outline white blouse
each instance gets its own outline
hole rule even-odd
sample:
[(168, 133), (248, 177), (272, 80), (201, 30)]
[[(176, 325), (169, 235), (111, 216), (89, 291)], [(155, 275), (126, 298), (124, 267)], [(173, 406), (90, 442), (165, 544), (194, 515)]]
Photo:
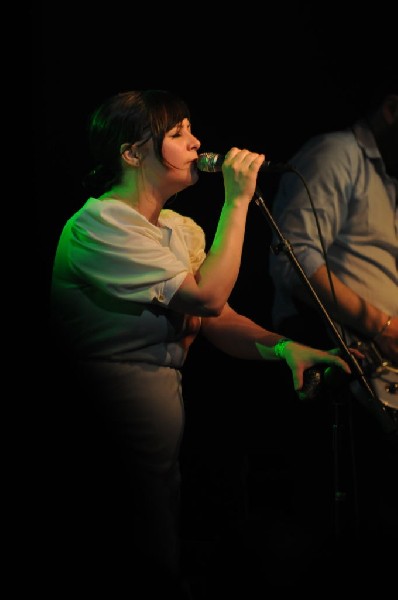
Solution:
[(114, 199), (100, 200), (91, 197), (82, 208), (66, 223), (59, 241), (54, 262), (52, 284), (52, 319), (57, 331), (81, 358), (117, 361), (142, 361), (163, 365), (181, 367), (186, 357), (184, 338), (193, 332), (188, 329), (193, 320), (166, 307), (188, 273), (195, 273), (205, 259), (205, 236), (202, 228), (191, 219), (168, 209), (161, 210), (158, 226), (154, 226), (141, 214), (124, 203)]

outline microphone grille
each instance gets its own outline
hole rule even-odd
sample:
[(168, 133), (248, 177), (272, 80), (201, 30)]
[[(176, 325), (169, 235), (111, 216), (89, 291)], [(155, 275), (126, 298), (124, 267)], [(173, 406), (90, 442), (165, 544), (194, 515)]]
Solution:
[(216, 153), (211, 152), (207, 152), (199, 155), (197, 162), (197, 167), (200, 171), (207, 172), (213, 172), (220, 171), (223, 160), (222, 156)]

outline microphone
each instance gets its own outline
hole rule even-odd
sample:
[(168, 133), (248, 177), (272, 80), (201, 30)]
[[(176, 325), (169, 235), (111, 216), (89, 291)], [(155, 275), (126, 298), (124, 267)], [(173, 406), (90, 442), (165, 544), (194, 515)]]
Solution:
[(337, 390), (349, 381), (351, 376), (338, 367), (334, 366), (327, 366), (321, 365), (310, 367), (304, 371), (303, 385), (300, 392), (305, 394), (307, 400), (312, 400), (315, 398), (326, 388)]
[[(200, 171), (212, 173), (221, 171), (222, 165), (225, 159), (225, 156), (221, 154), (211, 152), (207, 152), (199, 155), (197, 162), (197, 167)], [(276, 163), (274, 164), (269, 161), (265, 161), (260, 168), (260, 171), (266, 172), (281, 173), (293, 170), (292, 166), (288, 164)]]

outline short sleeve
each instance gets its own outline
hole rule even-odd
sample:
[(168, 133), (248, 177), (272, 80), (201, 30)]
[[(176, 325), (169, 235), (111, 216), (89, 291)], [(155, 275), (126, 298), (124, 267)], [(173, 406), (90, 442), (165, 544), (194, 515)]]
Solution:
[(180, 230), (184, 239), (188, 252), (189, 258), (193, 273), (197, 272), (206, 257), (205, 248), (206, 241), (203, 229), (191, 218), (177, 213), (168, 209), (164, 209), (161, 214), (162, 216), (162, 222), (167, 225), (168, 223), (176, 225)]

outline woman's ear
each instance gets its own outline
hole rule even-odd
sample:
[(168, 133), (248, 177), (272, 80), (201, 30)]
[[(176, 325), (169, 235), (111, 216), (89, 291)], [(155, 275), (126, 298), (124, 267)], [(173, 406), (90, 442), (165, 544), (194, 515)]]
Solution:
[(132, 166), (137, 167), (140, 165), (141, 157), (135, 145), (127, 144), (127, 143), (121, 145), (120, 149), (120, 153), (122, 157), (126, 162)]

